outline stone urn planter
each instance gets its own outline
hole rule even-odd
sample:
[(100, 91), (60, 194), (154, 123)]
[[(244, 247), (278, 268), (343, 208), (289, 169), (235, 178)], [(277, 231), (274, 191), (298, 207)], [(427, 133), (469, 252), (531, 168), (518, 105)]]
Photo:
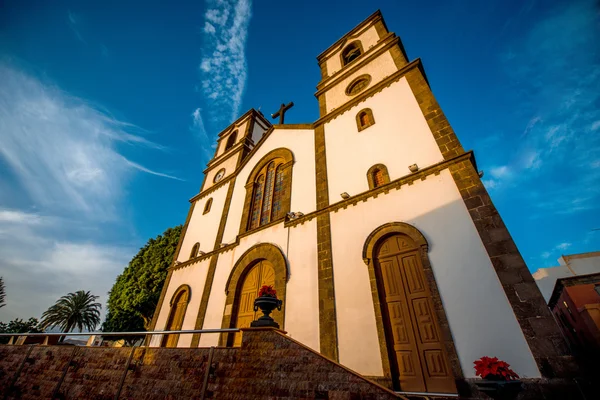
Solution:
[(476, 374), (483, 379), (473, 382), (478, 386), (479, 390), (494, 399), (501, 400), (514, 400), (522, 390), (522, 383), (519, 379), (519, 376), (511, 369), (509, 364), (500, 360), (496, 357), (489, 357), (485, 356), (474, 362)]
[(271, 312), (275, 309), (281, 311), (283, 300), (277, 299), (275, 290), (270, 286), (263, 286), (259, 292), (259, 297), (254, 300), (254, 311), (256, 312), (260, 309), (264, 314), (256, 320), (251, 322), (251, 327), (272, 327), (279, 328), (279, 324), (270, 316)]
[(518, 395), (523, 389), (522, 382), (519, 380), (507, 380), (485, 379), (478, 381), (474, 381), (480, 391), (486, 394), (493, 399), (502, 400), (511, 400), (516, 399)]

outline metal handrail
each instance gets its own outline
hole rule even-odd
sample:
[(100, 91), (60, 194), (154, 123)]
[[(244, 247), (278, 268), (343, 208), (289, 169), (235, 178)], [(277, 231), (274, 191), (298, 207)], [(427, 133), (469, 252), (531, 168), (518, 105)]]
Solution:
[(225, 328), (221, 329), (212, 329), (190, 330), (176, 330), (168, 331), (164, 330), (158, 331), (123, 332), (81, 332), (41, 333), (0, 333), (0, 337), (25, 336), (43, 336), (41, 337), (50, 336), (141, 336), (157, 334), (190, 334), (215, 333), (240, 332), (240, 328)]

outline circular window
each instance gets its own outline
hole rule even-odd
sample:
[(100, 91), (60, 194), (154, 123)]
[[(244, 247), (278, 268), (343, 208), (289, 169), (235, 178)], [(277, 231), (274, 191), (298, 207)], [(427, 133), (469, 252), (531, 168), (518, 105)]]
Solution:
[(346, 90), (346, 93), (348, 96), (352, 96), (357, 94), (366, 88), (369, 84), (371, 80), (371, 76), (366, 74), (358, 77), (351, 82), (348, 86)]
[(216, 183), (218, 182), (224, 177), (225, 173), (225, 169), (220, 169), (215, 175), (214, 179), (214, 183)]

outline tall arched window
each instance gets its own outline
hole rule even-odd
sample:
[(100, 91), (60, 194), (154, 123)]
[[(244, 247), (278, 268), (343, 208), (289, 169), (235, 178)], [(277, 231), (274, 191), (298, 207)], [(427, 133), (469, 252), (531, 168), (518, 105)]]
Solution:
[(272, 151), (259, 161), (249, 176), (246, 186), (247, 192), (241, 226), (241, 233), (283, 218), (290, 209), (291, 185), (291, 173), (293, 161), (293, 154), (288, 149), (277, 149)]
[(188, 258), (192, 259), (196, 257), (198, 253), (200, 244), (198, 242), (194, 244), (190, 253), (190, 257)]
[(367, 177), (369, 185), (369, 189), (373, 189), (384, 185), (390, 182), (389, 174), (385, 165), (381, 164), (377, 164), (372, 166), (367, 173)]
[[(190, 287), (187, 285), (181, 285), (176, 291), (171, 299), (169, 316), (164, 330), (169, 331), (174, 331), (181, 330), (187, 308), (190, 298)], [(168, 334), (163, 336), (162, 345), (164, 347), (176, 347), (179, 338), (179, 334)]]
[(375, 123), (371, 109), (367, 108), (360, 111), (356, 116), (357, 127), (359, 132), (367, 128)]
[(341, 54), (342, 60), (342, 65), (344, 66), (348, 64), (358, 57), (363, 53), (361, 43), (358, 41), (356, 41), (351, 43), (343, 50)]
[(255, 183), (252, 208), (252, 214), (249, 229), (253, 229), (257, 227), (278, 219), (284, 216), (281, 212), (281, 200), (283, 196), (283, 159), (276, 159), (272, 161), (259, 173)]
[(229, 150), (235, 144), (237, 137), (237, 131), (234, 131), (234, 132), (230, 134), (227, 140), (225, 151)]

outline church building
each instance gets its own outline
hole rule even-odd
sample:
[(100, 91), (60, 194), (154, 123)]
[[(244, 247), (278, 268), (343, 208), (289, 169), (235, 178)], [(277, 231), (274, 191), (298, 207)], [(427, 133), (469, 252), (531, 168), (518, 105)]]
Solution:
[[(258, 316), (252, 306), (261, 285), (273, 285), (284, 306), (271, 314), (288, 336), (347, 368), (396, 391), (427, 393), (456, 393), (476, 375), (472, 363), (483, 356), (499, 357), (525, 380), (544, 382), (567, 376), (574, 367), (567, 346), (535, 282), (482, 183), (473, 152), (464, 149), (433, 95), (421, 59), (409, 59), (398, 36), (388, 30), (380, 12), (374, 13), (316, 57), (322, 75), (315, 94), (320, 110), (319, 120), (304, 124), (284, 124), (285, 107), (281, 107), (279, 124), (273, 124), (260, 111), (249, 110), (218, 135), (216, 151), (206, 168), (200, 192), (190, 199), (191, 207), (151, 325), (152, 330), (182, 330), (246, 327)], [(153, 336), (151, 346), (182, 347), (239, 346), (242, 333)]]

